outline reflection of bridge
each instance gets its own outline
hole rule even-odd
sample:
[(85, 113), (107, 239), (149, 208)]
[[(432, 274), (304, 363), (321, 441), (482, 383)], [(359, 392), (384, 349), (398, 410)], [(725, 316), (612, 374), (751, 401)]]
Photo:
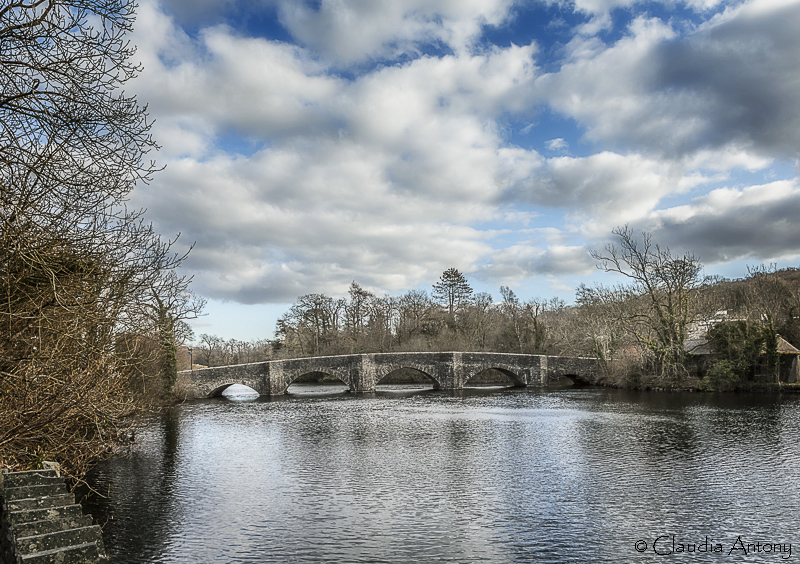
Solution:
[(279, 395), (285, 393), (291, 383), (306, 374), (326, 374), (339, 379), (354, 392), (374, 392), (376, 384), (391, 373), (401, 369), (416, 370), (428, 377), (436, 389), (462, 389), (473, 376), (492, 368), (506, 375), (516, 386), (545, 386), (549, 381), (565, 376), (576, 382), (594, 384), (601, 372), (598, 359), (517, 354), (466, 352), (423, 353), (407, 352), (403, 353), (377, 353), (291, 359), (183, 371), (179, 379), (185, 383), (189, 397), (209, 397), (221, 394), (224, 389), (233, 384), (241, 384), (251, 387), (262, 395)]

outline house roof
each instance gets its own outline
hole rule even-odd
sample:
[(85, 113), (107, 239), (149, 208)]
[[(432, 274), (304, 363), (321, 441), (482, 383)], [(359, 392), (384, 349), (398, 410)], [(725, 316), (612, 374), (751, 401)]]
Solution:
[(710, 355), (715, 353), (704, 336), (699, 337), (689, 338), (684, 342), (684, 350), (688, 353), (694, 355)]
[(778, 336), (777, 351), (780, 354), (800, 354), (800, 349), (796, 348), (780, 336)]
[[(714, 354), (714, 350), (710, 345), (705, 335), (686, 339), (684, 343), (684, 350), (690, 354), (697, 355), (709, 355)], [(796, 348), (782, 337), (778, 334), (777, 339), (777, 350), (778, 354), (791, 354), (800, 355), (800, 349)]]

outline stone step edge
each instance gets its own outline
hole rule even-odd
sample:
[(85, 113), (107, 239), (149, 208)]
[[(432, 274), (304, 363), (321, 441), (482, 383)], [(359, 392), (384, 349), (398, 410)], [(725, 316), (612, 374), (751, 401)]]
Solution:
[[(50, 564), (54, 562), (104, 562), (108, 561), (108, 557), (95, 542), (91, 542), (58, 549), (49, 550), (25, 555), (18, 557), (18, 561), (24, 564)], [(70, 553), (74, 553), (77, 556), (93, 558), (93, 560), (72, 560), (68, 559)]]
[[(8, 487), (4, 488), (1, 494), (4, 500), (8, 502), (34, 498), (46, 497), (60, 494), (69, 493), (65, 484), (63, 482), (59, 483), (43, 484)], [(17, 497), (22, 494), (26, 497)], [(36, 495), (24, 495), (26, 494), (38, 494)]]
[[(26, 523), (32, 521), (38, 521), (59, 519), (73, 515), (83, 515), (82, 508), (79, 504), (73, 503), (71, 504), (47, 508), (29, 509), (17, 510), (8, 512), (8, 518), (11, 525), (13, 526), (17, 524)], [(36, 517), (45, 516), (52, 513), (52, 519), (42, 518), (36, 518)], [(25, 519), (25, 517), (34, 517), (33, 519)]]
[(11, 525), (10, 529), (13, 535), (17, 538), (22, 538), (36, 535), (26, 534), (29, 530), (41, 531), (35, 534), (45, 534), (91, 526), (94, 524), (91, 515), (80, 515), (67, 516), (54, 519), (46, 519), (34, 521), (22, 522)]
[(67, 493), (31, 498), (27, 498), (11, 501), (3, 500), (4, 508), (10, 512), (28, 509), (37, 509), (52, 508), (62, 506), (71, 505), (75, 503), (74, 494)]
[(63, 482), (63, 478), (61, 478), (55, 470), (39, 470), (32, 470), (16, 472), (0, 473), (0, 488), (5, 487), (17, 487), (21, 485), (36, 485), (38, 482), (37, 477), (46, 483), (57, 480)]
[(99, 548), (103, 546), (101, 528), (97, 525), (90, 525), (76, 528), (16, 538), (15, 543), (18, 556), (35, 553), (31, 548), (44, 543), (51, 543), (52, 547), (46, 550), (55, 550), (59, 548), (67, 548), (88, 543), (93, 543), (97, 544)]

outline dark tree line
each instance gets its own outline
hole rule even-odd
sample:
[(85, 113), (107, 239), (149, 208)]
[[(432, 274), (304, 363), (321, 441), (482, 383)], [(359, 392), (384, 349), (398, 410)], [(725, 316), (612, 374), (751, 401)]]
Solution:
[(343, 354), (363, 352), (469, 350), (557, 354), (567, 345), (560, 340), (567, 333), (559, 327), (563, 320), (564, 303), (558, 299), (521, 302), (510, 288), (501, 288), (503, 303), (494, 303), (490, 294), (475, 293), (464, 275), (452, 267), (444, 272), (430, 294), (422, 290), (414, 290), (398, 296), (376, 296), (353, 281), (347, 298), (336, 299), (322, 294), (309, 294), (301, 297), (277, 322), (275, 354), (286, 357)]

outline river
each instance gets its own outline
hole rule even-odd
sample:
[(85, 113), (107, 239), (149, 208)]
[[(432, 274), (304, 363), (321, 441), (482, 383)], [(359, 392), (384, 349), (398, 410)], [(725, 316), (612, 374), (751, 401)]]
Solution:
[(84, 499), (84, 506), (104, 527), (104, 539), (115, 563), (498, 563), (671, 562), (691, 559), (703, 562), (772, 562), (800, 560), (800, 397), (792, 395), (729, 395), (638, 392), (593, 388), (547, 390), (500, 388), (470, 389), (458, 393), (393, 387), (361, 397), (331, 386), (294, 385), (292, 395), (275, 398), (233, 397), (186, 403), (143, 421), (133, 453), (100, 466), (90, 476), (91, 485), (106, 496)]

